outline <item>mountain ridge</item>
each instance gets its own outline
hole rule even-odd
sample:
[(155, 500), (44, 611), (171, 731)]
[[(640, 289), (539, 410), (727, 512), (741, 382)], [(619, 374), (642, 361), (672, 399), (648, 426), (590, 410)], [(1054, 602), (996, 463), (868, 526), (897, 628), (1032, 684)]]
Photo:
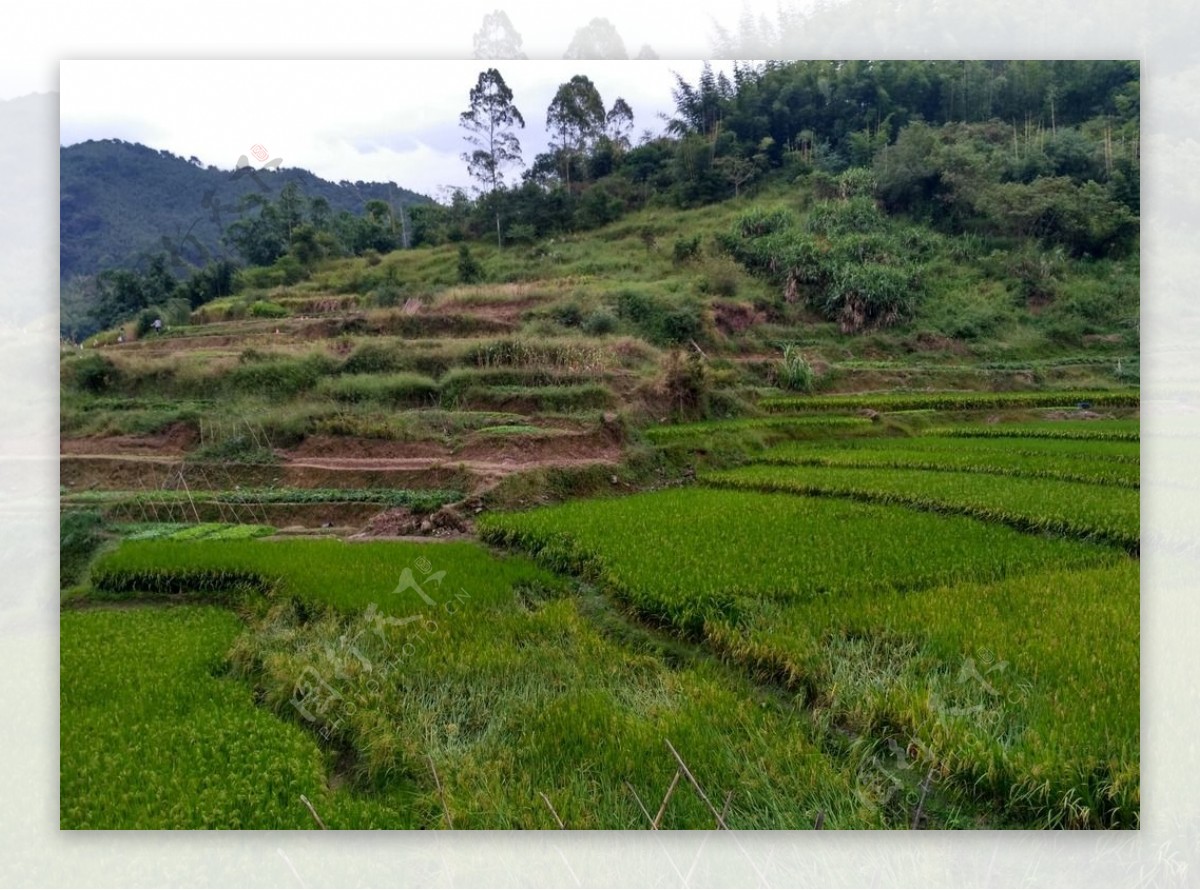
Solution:
[(434, 202), (431, 198), (390, 182), (331, 182), (301, 167), (269, 168), (270, 162), (228, 171), (137, 143), (105, 138), (60, 147), (60, 282), (110, 269), (132, 267), (146, 256), (164, 252), (188, 262), (226, 252), (220, 234), (240, 215), (241, 200), (253, 193), (275, 198), (287, 183), (295, 181), (307, 198), (325, 198), (332, 212), (362, 213), (368, 200), (384, 200), (397, 209)]

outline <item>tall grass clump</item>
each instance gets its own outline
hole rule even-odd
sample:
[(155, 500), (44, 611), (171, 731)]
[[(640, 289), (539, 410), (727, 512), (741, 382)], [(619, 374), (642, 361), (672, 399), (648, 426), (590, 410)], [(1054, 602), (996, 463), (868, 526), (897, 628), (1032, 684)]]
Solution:
[(317, 395), (328, 397), (340, 402), (353, 404), (367, 402), (409, 407), (433, 406), (437, 401), (439, 392), (438, 385), (432, 378), (417, 374), (400, 372), (387, 374), (346, 374), (322, 380), (316, 390)]
[(784, 347), (783, 356), (780, 372), (780, 382), (783, 388), (794, 391), (803, 392), (810, 392), (813, 388), (815, 380), (815, 373), (812, 366), (796, 344), (789, 343)]
[(313, 353), (306, 357), (295, 359), (277, 359), (240, 365), (230, 370), (225, 377), (226, 386), (235, 393), (254, 395), (267, 395), (275, 397), (293, 397), (314, 388), (323, 376), (336, 373), (337, 366), (333, 359), (323, 353)]

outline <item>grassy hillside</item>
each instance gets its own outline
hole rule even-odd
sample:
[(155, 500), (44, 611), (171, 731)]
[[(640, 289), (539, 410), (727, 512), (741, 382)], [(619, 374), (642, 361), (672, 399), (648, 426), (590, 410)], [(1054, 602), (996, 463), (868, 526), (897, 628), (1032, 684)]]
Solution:
[[(599, 430), (605, 413), (623, 418), (623, 429), (674, 420), (752, 416), (784, 397), (864, 392), (1091, 390), (1135, 386), (1138, 378), (1138, 259), (1077, 259), (1027, 243), (940, 234), (915, 223), (892, 220), (887, 238), (921, 268), (922, 294), (904, 318), (851, 331), (821, 309), (812, 293), (789, 296), (777, 281), (751, 272), (722, 246), (752, 218), (786, 212), (800, 228), (840, 207), (797, 186), (778, 184), (756, 195), (692, 210), (647, 209), (595, 231), (500, 250), (491, 243), (451, 244), (321, 262), (306, 280), (273, 285), (271, 268), (242, 272), (240, 292), (171, 319), (162, 332), (139, 333), (133, 323), (97, 336), (63, 358), (63, 435), (153, 435), (184, 425), (198, 444), (211, 444), (250, 416), (272, 446), (292, 447), (315, 435), (462, 445), (478, 434)], [(1030, 273), (1044, 278), (1038, 297), (1027, 296)], [(463, 285), (464, 262), (481, 281)]]

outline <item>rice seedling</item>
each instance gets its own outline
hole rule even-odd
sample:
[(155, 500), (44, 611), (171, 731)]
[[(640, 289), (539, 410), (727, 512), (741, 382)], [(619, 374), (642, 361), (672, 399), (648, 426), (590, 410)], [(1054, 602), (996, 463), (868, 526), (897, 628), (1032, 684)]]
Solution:
[(243, 626), (234, 614), (211, 606), (183, 606), (164, 609), (66, 611), (61, 617), (60, 770), (60, 827), (66, 829), (302, 829), (316, 827), (299, 799), (304, 794), (322, 817), (335, 825), (386, 828), (412, 825), (412, 784), (398, 783), (384, 793), (369, 796), (330, 789), (326, 778), (334, 764), (312, 736), (296, 724), (283, 722), (255, 705), (252, 688), (219, 672), (222, 659)]
[(750, 466), (731, 470), (707, 472), (701, 476), (705, 484), (723, 488), (848, 498), (880, 504), (900, 504), (940, 513), (961, 514), (1031, 532), (1055, 534), (1111, 544), (1135, 553), (1139, 550), (1139, 496), (1135, 489), (1047, 479), (1035, 479), (961, 472), (815, 466), (811, 467)]
[(769, 605), (740, 626), (725, 624), (712, 628), (713, 644), (733, 657), (811, 688), (819, 706), (852, 732), (899, 747), (917, 766), (999, 805), (1019, 824), (1043, 827), (1137, 827), (1139, 820), (1138, 562), (1126, 559), (1100, 568), (1037, 572), (986, 584), (941, 585), (885, 596), (862, 592)]
[[(874, 440), (842, 444), (788, 444), (773, 448), (757, 458), (759, 463), (789, 466), (815, 466), (972, 472), (993, 475), (1041, 478), (1139, 488), (1140, 475), (1136, 443), (1131, 450), (1088, 450), (1091, 441), (1045, 440), (1052, 446), (1071, 446), (1043, 449), (1028, 446), (1026, 441), (1003, 440), (1006, 448), (976, 448), (961, 439), (914, 438)], [(982, 440), (985, 447), (1001, 440)], [(1111, 443), (1121, 447), (1127, 443)]]
[(944, 437), (983, 438), (1027, 438), (1126, 441), (1137, 442), (1140, 437), (1140, 421), (1136, 419), (1115, 419), (1111, 420), (1053, 420), (1013, 424), (944, 426), (934, 427), (924, 431), (925, 435)]
[(759, 406), (768, 411), (783, 413), (792, 412), (847, 411), (867, 409), (883, 412), (917, 409), (933, 409), (947, 411), (1058, 407), (1073, 408), (1081, 404), (1102, 407), (1137, 407), (1140, 401), (1137, 390), (1050, 390), (1026, 392), (888, 393), (841, 396), (806, 396), (765, 398)]
[(484, 541), (523, 549), (554, 570), (580, 573), (596, 579), (646, 614), (692, 634), (702, 634), (706, 622), (721, 616), (730, 620), (762, 600), (786, 600), (858, 590), (912, 589), (952, 580), (984, 580), (1050, 565), (1088, 565), (1111, 558), (1103, 548), (1073, 542), (1031, 538), (999, 525), (873, 504), (696, 488), (593, 501), (579, 501), (525, 513), (484, 515), (478, 526)]
[[(1127, 827), (1137, 821), (1136, 687), (1137, 564), (1110, 548), (1062, 539), (1028, 536), (996, 524), (838, 500), (689, 489), (485, 517), (480, 528), (485, 539), (526, 550), (545, 565), (589, 577), (648, 617), (667, 623), (741, 665), (750, 675), (795, 689), (823, 717), (869, 745), (889, 739), (943, 782), (995, 804), (1020, 824)], [(959, 677), (971, 665), (985, 680), (965, 686)], [(1066, 608), (1060, 594), (1079, 582), (1082, 593)], [(1098, 694), (1120, 719), (1091, 708)], [(1109, 644), (1119, 651), (1100, 668)], [(1066, 799), (1086, 802), (1082, 809), (1063, 806)]]

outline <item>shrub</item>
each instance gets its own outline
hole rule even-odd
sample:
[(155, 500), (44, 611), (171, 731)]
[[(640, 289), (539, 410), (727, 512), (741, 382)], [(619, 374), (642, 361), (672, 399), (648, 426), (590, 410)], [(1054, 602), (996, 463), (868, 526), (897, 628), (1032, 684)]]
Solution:
[(577, 372), (595, 372), (605, 369), (612, 354), (585, 342), (506, 338), (498, 340), (480, 342), (467, 349), (462, 356), (462, 363), (484, 368), (546, 366)]
[(289, 397), (312, 388), (324, 374), (333, 373), (336, 369), (332, 359), (322, 354), (317, 353), (301, 359), (285, 359), (252, 363), (234, 368), (227, 376), (228, 385), (235, 391), (279, 397)]
[(248, 315), (255, 318), (279, 318), (286, 317), (290, 314), (287, 309), (279, 304), (270, 301), (258, 300), (251, 304), (247, 310)]
[(71, 510), (60, 514), (60, 588), (65, 588), (78, 583), (89, 561), (103, 540), (103, 519), (97, 510)]
[(221, 439), (205, 444), (191, 453), (190, 458), (201, 462), (230, 463), (257, 465), (277, 463), (277, 458), (272, 449), (250, 431), (237, 431)]
[(156, 320), (161, 323), (164, 313), (156, 307), (149, 307), (142, 310), (137, 317), (135, 329), (136, 337), (141, 338), (145, 336), (153, 330), (153, 325)]
[(699, 253), (701, 239), (698, 234), (689, 239), (682, 237), (677, 238), (673, 246), (673, 259), (676, 264), (683, 264), (697, 257)]
[(842, 172), (837, 178), (837, 189), (838, 195), (843, 201), (861, 197), (874, 199), (878, 186), (875, 175), (870, 169), (859, 167), (852, 167)]
[(733, 297), (737, 295), (739, 283), (736, 267), (731, 264), (727, 258), (722, 260), (709, 262), (705, 268), (703, 277), (698, 281), (697, 288), (701, 294), (725, 297)]
[(272, 268), (278, 275), (283, 285), (292, 285), (302, 280), (307, 274), (305, 268), (296, 257), (289, 254), (280, 257), (274, 264)]
[(319, 393), (333, 398), (338, 401), (351, 403), (366, 402), (382, 402), (400, 405), (430, 405), (437, 399), (438, 385), (430, 378), (422, 375), (406, 373), (383, 375), (348, 375), (322, 380), (318, 389)]
[(829, 200), (838, 196), (838, 181), (836, 177), (824, 170), (816, 170), (807, 176), (807, 183), (815, 199), (823, 201)]
[(453, 407), (461, 402), (468, 392), (495, 389), (515, 389), (571, 385), (591, 382), (592, 375), (526, 367), (496, 367), (492, 368), (456, 368), (446, 373), (438, 383), (443, 407)]
[(282, 284), (282, 277), (274, 267), (259, 267), (255, 266), (239, 270), (237, 274), (242, 288), (250, 290), (271, 288)]
[(666, 311), (662, 317), (658, 336), (656, 342), (667, 344), (685, 344), (701, 338), (703, 334), (703, 324), (700, 308), (692, 303)]
[(581, 326), (583, 331), (590, 336), (600, 336), (610, 334), (616, 330), (618, 323), (616, 316), (606, 307), (600, 307), (595, 310), (584, 319)]
[(466, 244), (460, 244), (458, 250), (458, 261), (457, 270), (460, 283), (467, 284), (477, 283), (483, 279), (483, 271), (481, 266), (471, 254), (470, 250)]
[(700, 306), (691, 302), (672, 307), (637, 291), (625, 290), (618, 297), (618, 313), (633, 323), (647, 340), (660, 345), (677, 345), (700, 339), (703, 335), (703, 320)]
[(706, 369), (700, 355), (694, 352), (688, 353), (686, 357), (677, 349), (668, 356), (665, 368), (664, 388), (672, 410), (676, 415), (686, 418), (694, 418), (705, 413), (711, 383)]
[(886, 218), (871, 198), (859, 196), (842, 201), (832, 201), (818, 202), (810, 211), (804, 227), (810, 232), (828, 237), (848, 234), (881, 231), (886, 227)]
[(343, 373), (356, 374), (382, 373), (397, 369), (399, 364), (396, 352), (392, 349), (377, 343), (368, 342), (361, 345), (345, 360), (342, 366)]
[(848, 263), (837, 267), (823, 296), (821, 308), (826, 316), (837, 320), (844, 334), (871, 328), (891, 325), (908, 317), (921, 290), (921, 282), (915, 268), (887, 266), (879, 263), (852, 264)]
[(537, 230), (533, 225), (521, 223), (513, 225), (508, 229), (507, 236), (510, 243), (530, 244), (537, 240)]
[(742, 239), (759, 237), (788, 229), (794, 225), (795, 217), (788, 211), (780, 209), (774, 210), (765, 210), (756, 208), (746, 212), (738, 217), (734, 224), (734, 235)]
[(63, 374), (65, 379), (79, 390), (98, 395), (108, 392), (117, 386), (122, 376), (119, 369), (106, 357), (96, 354), (92, 354), (63, 365)]
[(187, 325), (190, 321), (191, 313), (191, 306), (187, 299), (174, 298), (166, 302), (163, 320), (164, 324), (175, 326)]
[(559, 324), (568, 327), (578, 327), (583, 320), (582, 309), (577, 303), (572, 302), (557, 306), (553, 311), (553, 317)]
[(590, 383), (575, 385), (549, 386), (477, 386), (468, 388), (463, 395), (462, 401), (476, 410), (512, 411), (521, 413), (538, 412), (567, 412), (606, 408), (613, 404), (613, 393), (602, 384)]
[(396, 306), (404, 297), (404, 290), (403, 288), (388, 284), (375, 288), (370, 294), (372, 302), (378, 307), (389, 308)]

